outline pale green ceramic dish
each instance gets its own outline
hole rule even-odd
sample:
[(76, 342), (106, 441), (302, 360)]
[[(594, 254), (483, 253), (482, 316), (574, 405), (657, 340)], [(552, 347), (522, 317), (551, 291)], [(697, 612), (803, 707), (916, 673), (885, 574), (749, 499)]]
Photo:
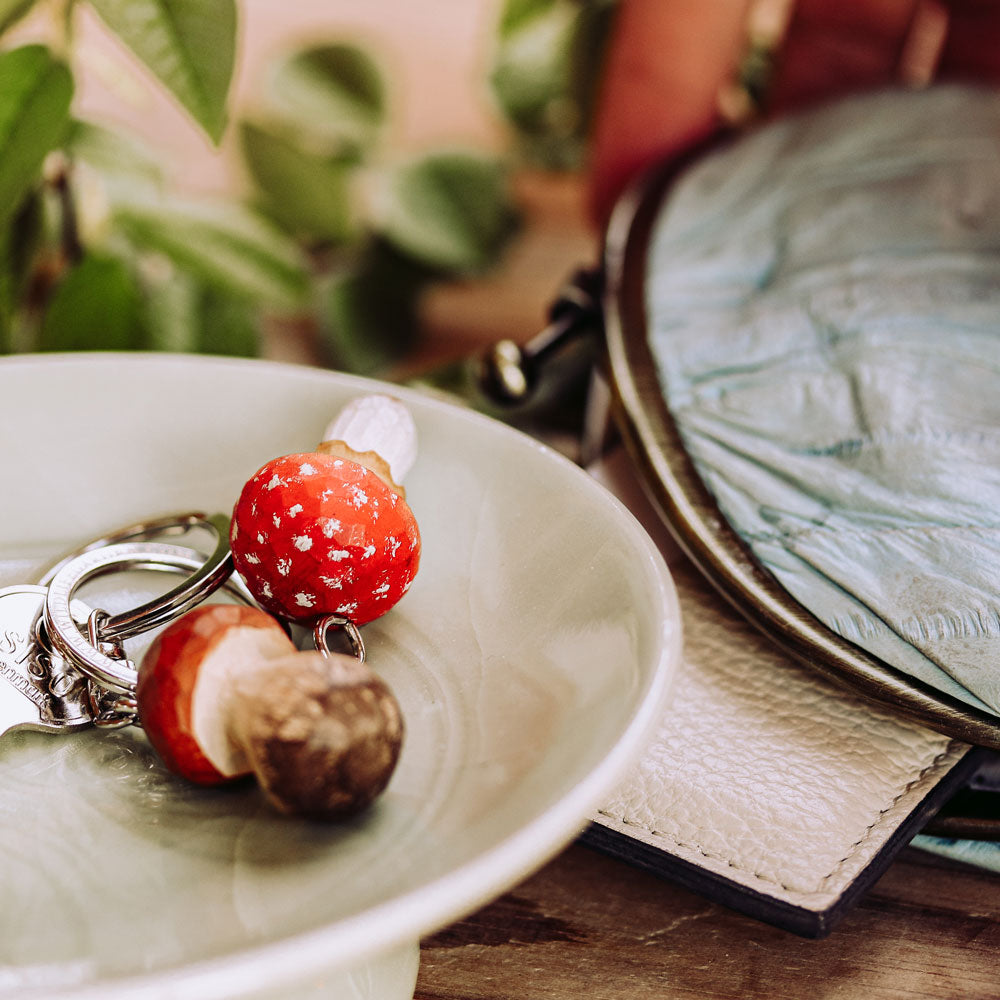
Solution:
[[(416, 940), (495, 896), (534, 869), (572, 838), (642, 745), (664, 702), (679, 654), (679, 620), (674, 592), (659, 554), (626, 510), (573, 466), (514, 431), (438, 401), (403, 393), (417, 421), (422, 452), (406, 486), (423, 533), (424, 557), (418, 580), (398, 608), (365, 629), (370, 661), (394, 686), (409, 730), (400, 766), (375, 810), (344, 826), (324, 826), (276, 818), (252, 788), (212, 792), (190, 788), (166, 774), (136, 729), (59, 737), (19, 733), (0, 740), (0, 864), (4, 889), (0, 923), (0, 996), (185, 997), (327, 995), (391, 998), (412, 993)], [(349, 398), (377, 387), (361, 380), (275, 364), (163, 356), (19, 357), (0, 362), (1, 446), (6, 484), (0, 499), (0, 585), (27, 581), (47, 557), (105, 530), (146, 516), (188, 509), (228, 510), (245, 478), (275, 454), (312, 448), (331, 414)]]

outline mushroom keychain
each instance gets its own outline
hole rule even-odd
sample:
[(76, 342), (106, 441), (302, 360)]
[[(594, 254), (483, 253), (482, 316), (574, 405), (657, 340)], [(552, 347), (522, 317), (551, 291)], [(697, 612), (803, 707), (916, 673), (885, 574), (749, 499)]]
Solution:
[(138, 715), (151, 743), (171, 770), (199, 784), (214, 785), (253, 773), (272, 803), (281, 811), (323, 819), (359, 811), (384, 789), (398, 760), (403, 728), (400, 709), (388, 686), (359, 659), (348, 655), (297, 651), (276, 618), (312, 625), (334, 615), (360, 626), (388, 611), (407, 592), (419, 565), (420, 535), (400, 482), (416, 458), (416, 432), (408, 410), (394, 398), (378, 395), (356, 399), (330, 424), (317, 451), (282, 456), (266, 463), (245, 485), (234, 509), (230, 537), (234, 563), (251, 593), (266, 611), (220, 604), (197, 608), (170, 625), (152, 644), (140, 666), (137, 693)]
[(401, 482), (416, 458), (416, 434), (411, 415), (399, 401), (381, 394), (357, 398), (333, 420), (316, 452), (283, 456), (266, 463), (245, 485), (234, 511), (230, 537), (235, 566), (259, 604), (279, 617), (301, 622), (315, 621), (327, 614), (338, 614), (361, 626), (389, 610), (407, 591), (419, 566), (420, 538), (416, 520), (406, 501)]
[(404, 728), (399, 707), (388, 686), (357, 657), (297, 650), (278, 622), (264, 611), (244, 606), (216, 604), (197, 607), (168, 626), (152, 643), (140, 666), (136, 697), (139, 718), (149, 740), (170, 770), (200, 785), (217, 785), (253, 774), (271, 803), (282, 812), (325, 820), (354, 813), (365, 807), (385, 788), (397, 762)]

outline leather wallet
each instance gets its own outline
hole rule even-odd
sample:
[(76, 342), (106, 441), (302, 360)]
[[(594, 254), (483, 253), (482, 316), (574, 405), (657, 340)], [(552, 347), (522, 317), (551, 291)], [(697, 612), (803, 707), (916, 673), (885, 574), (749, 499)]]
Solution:
[(671, 707), (645, 752), (613, 796), (592, 817), (584, 842), (760, 919), (808, 937), (823, 937), (978, 764), (979, 751), (877, 708), (786, 656), (730, 608), (686, 562), (642, 495), (622, 452), (618, 452), (590, 471), (622, 499), (660, 544), (680, 593), (686, 656)]

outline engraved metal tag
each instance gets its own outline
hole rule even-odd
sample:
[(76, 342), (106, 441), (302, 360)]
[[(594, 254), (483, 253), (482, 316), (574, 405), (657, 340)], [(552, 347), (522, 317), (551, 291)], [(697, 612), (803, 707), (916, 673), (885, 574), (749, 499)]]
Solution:
[(18, 728), (51, 732), (77, 728), (92, 723), (92, 718), (87, 691), (87, 678), (81, 671), (50, 648), (40, 631), (39, 625), (47, 591), (43, 586), (19, 585), (0, 589), (0, 734)]

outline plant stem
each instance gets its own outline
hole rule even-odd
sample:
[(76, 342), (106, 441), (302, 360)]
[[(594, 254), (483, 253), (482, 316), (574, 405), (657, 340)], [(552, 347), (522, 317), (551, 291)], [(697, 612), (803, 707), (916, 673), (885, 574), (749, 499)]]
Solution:
[(70, 63), (74, 32), (74, 18), (75, 0), (52, 0), (52, 48), (65, 60)]
[(79, 237), (75, 199), (69, 179), (69, 169), (59, 172), (56, 183), (56, 190), (60, 206), (60, 233), (62, 249), (67, 263), (74, 264), (80, 260), (83, 254), (83, 249)]

